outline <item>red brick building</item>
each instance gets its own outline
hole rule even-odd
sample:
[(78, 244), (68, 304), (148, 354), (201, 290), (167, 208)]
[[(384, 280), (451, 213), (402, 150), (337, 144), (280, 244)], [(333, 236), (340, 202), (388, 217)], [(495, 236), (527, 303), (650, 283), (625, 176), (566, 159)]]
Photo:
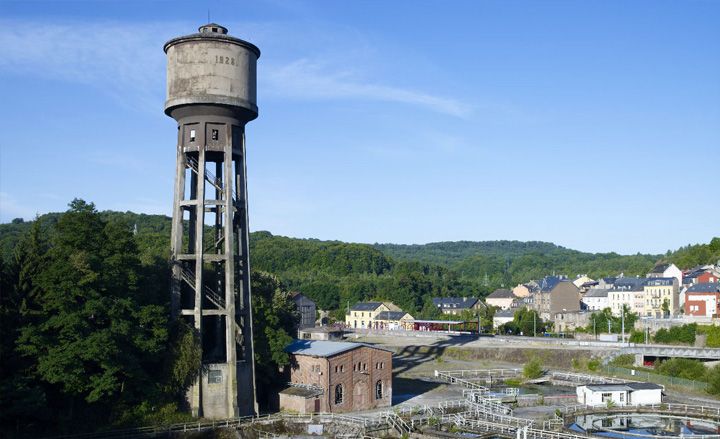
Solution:
[(684, 311), (686, 316), (695, 316), (716, 317), (720, 315), (720, 283), (712, 282), (714, 283), (702, 283), (691, 286), (685, 293), (685, 298)]
[(346, 412), (371, 409), (390, 406), (392, 402), (392, 351), (359, 343), (308, 340), (297, 340), (285, 349), (291, 356), (290, 387), (280, 392), (280, 409), (302, 413), (321, 412)]

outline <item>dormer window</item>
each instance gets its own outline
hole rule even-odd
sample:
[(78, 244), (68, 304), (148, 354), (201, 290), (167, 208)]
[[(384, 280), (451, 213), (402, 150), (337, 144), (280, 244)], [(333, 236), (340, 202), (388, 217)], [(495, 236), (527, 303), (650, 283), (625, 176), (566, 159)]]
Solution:
[(190, 142), (195, 142), (196, 140), (196, 131), (193, 129), (191, 129), (190, 132)]

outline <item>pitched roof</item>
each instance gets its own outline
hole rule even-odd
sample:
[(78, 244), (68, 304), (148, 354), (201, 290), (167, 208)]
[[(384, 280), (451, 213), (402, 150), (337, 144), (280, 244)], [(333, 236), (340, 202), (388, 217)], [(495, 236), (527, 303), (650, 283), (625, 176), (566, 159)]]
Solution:
[(687, 289), (686, 293), (697, 293), (701, 292), (714, 293), (720, 292), (720, 283), (699, 283), (692, 286)]
[(509, 309), (507, 310), (499, 310), (495, 312), (494, 317), (503, 318), (513, 318), (514, 316), (514, 310)]
[(645, 284), (647, 286), (664, 286), (673, 285), (673, 284), (676, 279), (677, 278), (671, 277), (672, 278), (662, 277), (655, 277), (657, 278), (653, 278), (647, 279), (647, 280)]
[(590, 297), (594, 297), (598, 298), (603, 297), (607, 297), (609, 289), (601, 289), (597, 288), (595, 289), (590, 289), (584, 296), (585, 298)]
[(515, 298), (514, 294), (510, 290), (504, 289), (496, 289), (494, 292), (487, 296), (488, 299), (492, 299), (511, 298)]
[(567, 281), (567, 279), (564, 279), (558, 276), (545, 276), (539, 283), (540, 288), (540, 292), (548, 292), (552, 290), (562, 281)]
[(473, 307), (478, 302), (478, 298), (472, 297), (434, 297), (432, 300), (434, 305), (441, 308), (464, 309), (468, 309)]
[(646, 278), (622, 277), (617, 279), (611, 291), (637, 291), (642, 290), (648, 279)]
[(373, 320), (381, 320), (390, 321), (399, 320), (409, 313), (402, 311), (380, 311)]
[(593, 385), (587, 385), (586, 387), (591, 390), (596, 391), (623, 391), (646, 390), (664, 390), (664, 387), (660, 385), (652, 383), (638, 382), (629, 382), (625, 383), (613, 383)]
[(286, 352), (297, 355), (306, 355), (320, 357), (330, 357), (344, 352), (362, 347), (367, 347), (384, 350), (392, 352), (390, 350), (376, 346), (360, 343), (330, 341), (308, 340), (295, 340), (285, 348)]
[(650, 273), (662, 274), (663, 272), (669, 268), (672, 264), (668, 263), (663, 263), (659, 264), (656, 264)]
[(351, 307), (351, 310), (356, 311), (373, 311), (383, 304), (382, 302), (359, 302), (357, 303)]

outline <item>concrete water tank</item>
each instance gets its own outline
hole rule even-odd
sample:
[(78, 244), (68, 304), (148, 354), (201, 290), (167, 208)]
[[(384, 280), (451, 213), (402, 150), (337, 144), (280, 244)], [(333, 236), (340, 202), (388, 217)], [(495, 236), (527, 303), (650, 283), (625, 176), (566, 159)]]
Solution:
[(165, 44), (164, 49), (167, 55), (167, 99), (165, 105), (165, 113), (171, 116), (176, 108), (188, 105), (220, 105), (232, 107), (243, 120), (248, 121), (255, 119), (258, 114), (256, 95), (257, 60), (261, 52), (255, 45), (227, 34), (228, 30), (220, 25), (212, 23), (200, 27), (198, 33), (172, 39)]

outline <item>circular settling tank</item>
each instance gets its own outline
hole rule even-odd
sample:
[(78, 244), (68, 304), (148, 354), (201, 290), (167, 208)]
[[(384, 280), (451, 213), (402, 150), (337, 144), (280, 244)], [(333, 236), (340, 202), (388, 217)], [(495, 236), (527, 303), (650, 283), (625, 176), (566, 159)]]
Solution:
[(660, 413), (599, 413), (576, 416), (574, 423), (569, 428), (573, 430), (582, 432), (597, 436), (616, 438), (656, 438), (679, 437), (687, 438), (700, 437), (707, 439), (716, 438), (720, 439), (720, 422), (715, 420)]

